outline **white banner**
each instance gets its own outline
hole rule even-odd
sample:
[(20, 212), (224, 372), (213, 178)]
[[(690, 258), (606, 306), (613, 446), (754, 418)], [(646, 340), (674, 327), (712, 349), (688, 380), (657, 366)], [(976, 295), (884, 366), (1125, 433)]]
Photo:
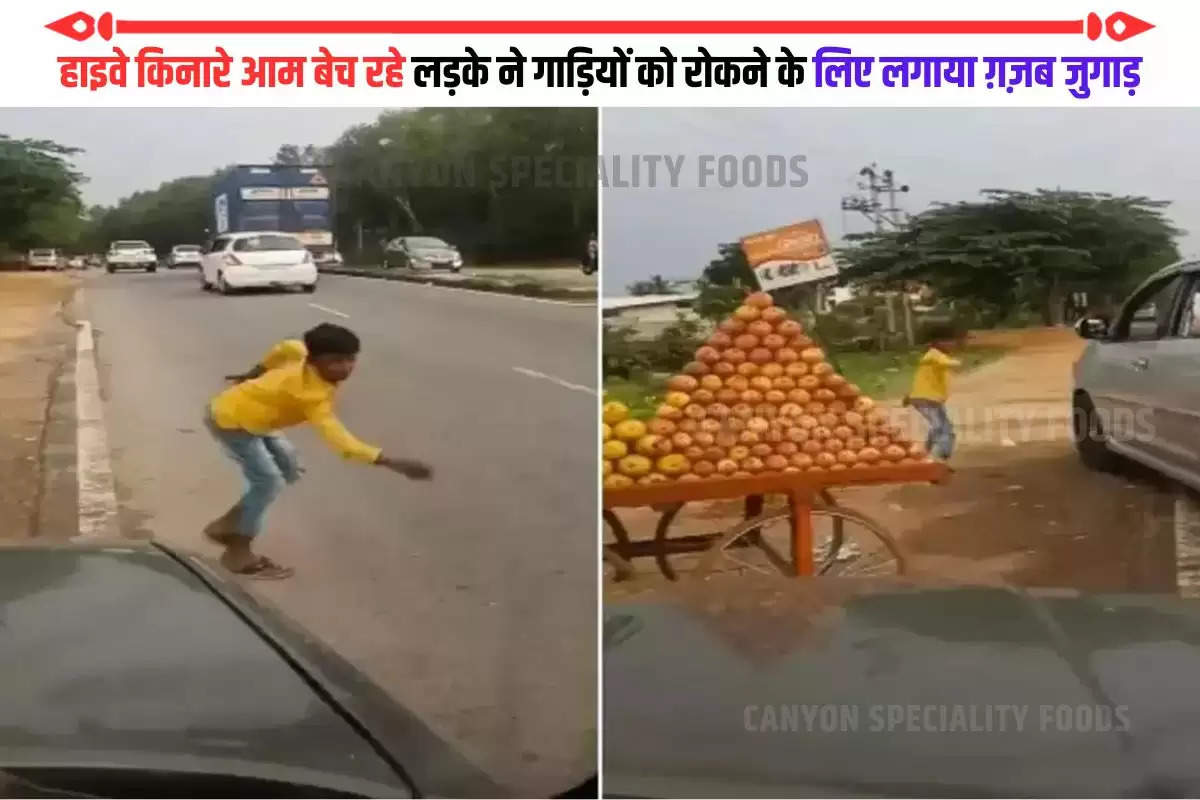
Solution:
[(787, 286), (812, 282), (835, 277), (838, 273), (838, 267), (832, 256), (827, 255), (815, 260), (807, 261), (774, 260), (760, 264), (753, 269), (761, 289), (768, 292)]

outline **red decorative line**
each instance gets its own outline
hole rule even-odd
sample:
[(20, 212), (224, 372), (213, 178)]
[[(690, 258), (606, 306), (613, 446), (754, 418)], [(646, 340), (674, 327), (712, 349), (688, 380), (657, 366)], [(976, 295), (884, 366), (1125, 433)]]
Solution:
[(571, 35), (648, 34), (652, 35), (811, 34), (1070, 34), (1084, 32), (1084, 21), (906, 21), (680, 20), (483, 20), (333, 21), (275, 20), (179, 21), (117, 21), (116, 32), (127, 34), (466, 34), (556, 34)]
[(877, 21), (851, 20), (430, 20), (385, 21), (349, 20), (312, 21), (292, 20), (115, 20), (108, 11), (97, 18), (80, 11), (52, 22), (45, 27), (81, 42), (98, 33), (106, 41), (115, 33), (138, 35), (179, 34), (420, 34), (424, 35), (539, 34), (584, 35), (815, 35), (984, 35), (1083, 34), (1093, 41), (1106, 32), (1109, 38), (1121, 42), (1155, 26), (1123, 12), (1114, 12), (1102, 21), (1098, 14), (1090, 12), (1084, 20), (998, 20), (927, 21), (905, 20)]

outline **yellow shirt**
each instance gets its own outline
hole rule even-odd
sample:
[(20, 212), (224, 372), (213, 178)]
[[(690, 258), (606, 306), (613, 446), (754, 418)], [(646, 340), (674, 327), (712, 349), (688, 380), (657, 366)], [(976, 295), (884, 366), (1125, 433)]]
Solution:
[(215, 423), (221, 428), (244, 430), (253, 434), (264, 435), (279, 429), (307, 422), (313, 425), (328, 444), (346, 458), (371, 463), (377, 459), (382, 450), (356, 439), (333, 414), (333, 399), (336, 387), (322, 378), (306, 361), (307, 351), (302, 341), (286, 340), (275, 346), (261, 361), (261, 366), (268, 371), (256, 378), (232, 386), (215, 397), (210, 405)]
[(924, 399), (944, 403), (948, 396), (949, 370), (960, 365), (959, 361), (951, 358), (936, 348), (930, 348), (922, 357), (915, 372), (909, 397), (913, 399)]

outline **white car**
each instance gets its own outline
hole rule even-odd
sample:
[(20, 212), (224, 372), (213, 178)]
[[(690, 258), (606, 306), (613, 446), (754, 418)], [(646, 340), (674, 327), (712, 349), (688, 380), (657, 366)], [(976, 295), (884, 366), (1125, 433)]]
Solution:
[(68, 259), (67, 264), (68, 268), (75, 269), (85, 269), (87, 265), (84, 256), (73, 256)]
[(225, 295), (240, 289), (301, 287), (308, 294), (315, 291), (319, 274), (310, 252), (296, 237), (287, 233), (266, 231), (229, 233), (215, 237), (204, 252), (201, 270), (202, 287), (206, 290), (216, 289)]
[(172, 249), (166, 261), (167, 267), (172, 269), (182, 266), (189, 266), (198, 267), (202, 264), (203, 248), (197, 245), (175, 245)]
[(1200, 296), (1200, 261), (1185, 261), (1167, 267), (1143, 282), (1112, 321), (1101, 316), (1085, 316), (1076, 323), (1076, 330), (1089, 341), (1074, 369), (1073, 415), (1076, 446), (1084, 465), (1101, 470), (1116, 466), (1115, 454), (1128, 458), (1200, 491)]
[(113, 273), (120, 269), (137, 269), (155, 273), (158, 263), (157, 256), (153, 248), (148, 242), (141, 240), (119, 240), (111, 244), (105, 259), (106, 268), (109, 273)]
[(29, 251), (27, 258), (27, 265), (30, 269), (43, 270), (47, 269), (56, 270), (61, 268), (62, 264), (62, 260), (57, 250), (53, 249), (34, 249)]

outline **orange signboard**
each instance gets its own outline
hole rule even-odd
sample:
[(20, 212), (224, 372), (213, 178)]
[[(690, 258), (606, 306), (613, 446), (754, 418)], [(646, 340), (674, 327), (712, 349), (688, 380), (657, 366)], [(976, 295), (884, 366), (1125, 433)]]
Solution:
[(837, 266), (833, 259), (828, 241), (819, 220), (808, 220), (798, 223), (746, 236), (740, 242), (744, 253), (762, 288), (766, 290), (833, 277), (837, 274)]

